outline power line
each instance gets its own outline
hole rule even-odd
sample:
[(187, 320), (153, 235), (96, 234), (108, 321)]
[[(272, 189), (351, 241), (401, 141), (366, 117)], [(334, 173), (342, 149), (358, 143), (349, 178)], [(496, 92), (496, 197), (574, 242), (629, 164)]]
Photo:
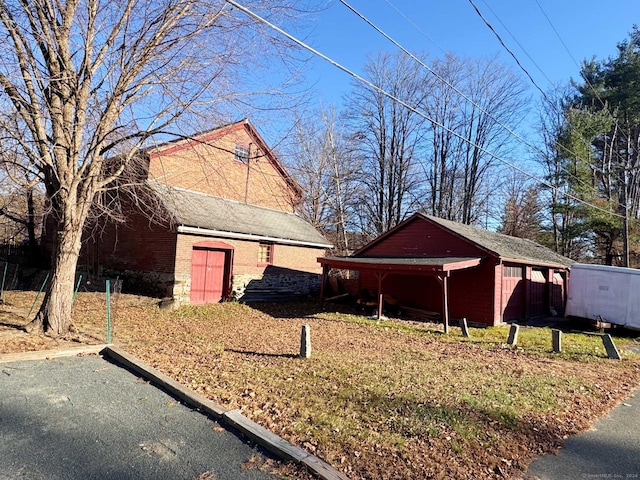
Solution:
[[(562, 45), (576, 66), (580, 68), (579, 64), (560, 35), (558, 31), (541, 5), (538, 0), (534, 0), (543, 15), (556, 35)], [(594, 89), (595, 94), (597, 94)]]
[(429, 36), (412, 20), (401, 11), (392, 3), (388, 0), (385, 0), (386, 3), (398, 13), (401, 17), (415, 28), (419, 32), (426, 38), (430, 41), (441, 51), (446, 54), (446, 50), (442, 47)]
[[(580, 71), (581, 67), (554, 25), (538, 0), (534, 0), (543, 15), (549, 24), (552, 29), (565, 50), (576, 66)], [(583, 76), (584, 81), (593, 92), (595, 97), (600, 103), (602, 107), (606, 109), (606, 104), (595, 87), (590, 81), (587, 77)], [(615, 117), (613, 117), (614, 123), (624, 138), (627, 138), (620, 126)]]
[[(468, 96), (445, 78), (435, 71), (380, 28), (352, 6), (345, 0), (340, 0), (341, 3), (362, 20), (392, 43), (404, 53), (432, 74), (439, 80), (462, 97), (468, 102), (490, 118), (511, 135), (519, 141), (531, 149), (544, 157), (546, 153), (494, 117), (493, 115)], [(597, 193), (597, 191), (594, 187), (575, 176), (572, 172), (561, 166), (560, 168), (567, 174), (583, 185)], [(578, 154), (559, 144), (557, 144), (568, 152), (579, 158)]]
[(506, 31), (516, 43), (525, 54), (532, 63), (550, 84), (554, 84), (553, 83), (542, 69), (531, 56), (522, 44), (518, 40), (505, 24), (485, 0), (481, 0), (487, 8), (496, 18), (500, 24)]
[(510, 55), (514, 60), (519, 67), (525, 74), (529, 79), (534, 86), (538, 89), (543, 96), (547, 102), (552, 103), (544, 91), (537, 83), (530, 73), (528, 71), (522, 64), (510, 48), (505, 43), (500, 35), (482, 13), (473, 1), (474, 0), (468, 0), (474, 9), (477, 14), (485, 24), (494, 34), (500, 43), (503, 47)]
[[(524, 67), (516, 56), (513, 52), (505, 43), (493, 26), (480, 11), (479, 9), (473, 1), (474, 0), (468, 0), (478, 15), (483, 21), (488, 28), (492, 31), (502, 46), (511, 56), (519, 67), (526, 75), (532, 83), (541, 93), (545, 101), (561, 116), (563, 112), (559, 112), (554, 102), (551, 101), (546, 94), (533, 78), (529, 71)], [(576, 180), (583, 185), (592, 190), (597, 191), (594, 187), (588, 184), (570, 172), (565, 168), (561, 166), (560, 169)], [(582, 158), (578, 154), (567, 147), (561, 144), (556, 142), (555, 146), (569, 154), (573, 155), (577, 158)], [(549, 80), (547, 76), (542, 71), (534, 61), (534, 65), (540, 70), (547, 80)], [(522, 47), (512, 34), (507, 30), (514, 40)], [(593, 130), (592, 133), (595, 137), (599, 132)], [(614, 118), (614, 122), (619, 129), (616, 119)], [(495, 16), (502, 25), (502, 23), (497, 15)], [(598, 95), (594, 88), (595, 95), (598, 96)], [(604, 106), (604, 104), (600, 98), (598, 98)], [(620, 206), (622, 206), (619, 202), (615, 202)], [(526, 51), (523, 47), (524, 52), (528, 55)], [(621, 215), (615, 214), (614, 215), (622, 217)], [(587, 82), (588, 84), (588, 79), (585, 79)], [(494, 11), (489, 8), (493, 12)]]
[[(390, 6), (403, 18), (417, 30), (422, 35), (437, 46), (444, 54), (448, 53), (421, 29), (420, 27), (388, 0), (384, 1)], [(544, 72), (536, 63), (520, 43), (504, 24), (492, 9), (488, 7), (490, 11), (494, 14), (500, 23), (507, 31), (525, 53), (532, 62), (549, 82), (553, 83)], [(512, 133), (509, 128), (503, 125), (489, 114), (491, 118), (508, 131), (520, 141), (538, 153), (544, 158), (547, 154), (538, 147), (529, 143), (526, 139), (522, 138), (516, 133)], [(563, 166), (558, 167), (570, 177), (574, 178), (577, 182), (597, 193), (596, 188), (578, 177)], [(556, 142), (555, 146), (576, 157), (581, 158), (578, 154), (567, 147)], [(561, 114), (552, 101), (551, 105), (556, 113)], [(470, 100), (466, 99), (482, 111), (483, 109)], [(400, 48), (407, 53), (405, 49), (392, 40), (390, 40)], [(428, 66), (424, 65), (423, 66), (431, 71)], [(440, 78), (440, 80), (446, 83), (446, 80)], [(456, 88), (450, 85), (449, 86), (454, 89)], [(464, 94), (459, 92), (464, 98)], [(437, 76), (437, 73), (432, 72)]]
[[(485, 153), (531, 179), (554, 190), (559, 191), (558, 187), (556, 187), (517, 166), (500, 156), (488, 150), (484, 147), (464, 137), (445, 125), (440, 123), (425, 113), (421, 111), (359, 75), (322, 53), (307, 44), (301, 40), (260, 16), (256, 13), (233, 0), (226, 0), (226, 2), (232, 5), (250, 17), (266, 25), (282, 35), (294, 43), (326, 61), (335, 67), (341, 70), (368, 87), (390, 99), (433, 124), (443, 129), (455, 137)], [(621, 215), (591, 204), (572, 195), (564, 192), (559, 192), (568, 198), (608, 214), (615, 216), (622, 217)]]

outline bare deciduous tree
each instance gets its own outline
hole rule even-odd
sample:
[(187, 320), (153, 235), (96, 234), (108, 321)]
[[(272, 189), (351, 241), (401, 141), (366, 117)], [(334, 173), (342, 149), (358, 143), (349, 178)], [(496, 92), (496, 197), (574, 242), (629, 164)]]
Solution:
[(542, 224), (542, 208), (539, 201), (539, 189), (537, 185), (515, 173), (512, 173), (506, 183), (506, 200), (503, 211), (502, 219), (502, 223), (498, 230), (501, 233), (516, 237), (528, 239), (538, 242), (543, 231)]
[[(425, 133), (425, 119), (379, 91), (372, 90), (360, 84), (356, 84), (347, 106), (354, 152), (362, 163), (360, 210), (363, 232), (377, 236), (398, 224), (409, 212), (417, 206), (416, 197), (421, 181), (418, 166), (418, 152)], [(381, 54), (365, 65), (365, 75), (369, 81), (394, 97), (418, 109), (423, 109), (429, 88), (424, 69), (412, 59), (402, 54), (393, 55)]]
[[(0, 0), (0, 33), (3, 39), (0, 50), (0, 104), (9, 113), (0, 119), (0, 127), (20, 148), (25, 160), (36, 168), (45, 186), (54, 228), (51, 280), (41, 308), (29, 326), (62, 335), (69, 330), (75, 273), (83, 228), (92, 209), (104, 191), (114, 188), (119, 177), (126, 172), (140, 147), (151, 138), (167, 131), (169, 126), (212, 111), (210, 106), (239, 93), (240, 88), (233, 79), (246, 62), (253, 76), (258, 65), (274, 61), (268, 54), (278, 47), (272, 36), (261, 34), (260, 27), (222, 1), (178, 0), (74, 0), (63, 2), (44, 0)], [(284, 0), (276, 2), (250, 2), (251, 7), (265, 16), (287, 16), (300, 10), (293, 1)]]
[(357, 189), (357, 179), (361, 170), (354, 155), (350, 151), (345, 128), (338, 119), (334, 109), (327, 111), (321, 107), (317, 112), (313, 112), (308, 119), (297, 118), (296, 123), (295, 145), (290, 163), (290, 169), (294, 174), (303, 191), (303, 198), (300, 208), (301, 216), (333, 239), (335, 252), (343, 254), (351, 250), (349, 231), (354, 229), (354, 211), (356, 207)]
[[(486, 183), (491, 180), (490, 173), (497, 162), (489, 152), (498, 155), (505, 155), (512, 140), (509, 130), (513, 131), (523, 118), (525, 105), (524, 86), (514, 73), (494, 59), (461, 59), (450, 54), (443, 60), (434, 62), (433, 69), (440, 77), (431, 91), (426, 104), (426, 111), (438, 124), (432, 122), (430, 138), (431, 153), (425, 171), (431, 192), (424, 206), (429, 213), (468, 224), (476, 223), (485, 206), (486, 198)], [(455, 131), (459, 136), (453, 135), (450, 131)]]

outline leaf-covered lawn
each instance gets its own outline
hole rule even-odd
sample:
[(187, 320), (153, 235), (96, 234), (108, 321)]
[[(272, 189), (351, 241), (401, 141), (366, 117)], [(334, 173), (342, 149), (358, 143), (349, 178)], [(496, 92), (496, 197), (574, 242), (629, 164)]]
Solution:
[[(311, 451), (354, 479), (465, 479), (517, 478), (535, 455), (556, 450), (565, 438), (584, 429), (640, 384), (640, 359), (629, 352), (622, 361), (607, 360), (599, 337), (577, 334), (563, 336), (563, 354), (551, 354), (551, 330), (521, 328), (518, 348), (506, 346), (507, 328), (471, 329), (472, 339), (464, 339), (456, 328), (446, 337), (438, 325), (396, 320), (379, 322), (342, 313), (319, 312), (315, 305), (266, 305), (255, 308), (233, 303), (161, 311), (148, 299), (121, 295), (114, 309), (113, 342), (189, 387), (228, 408), (237, 408), (250, 418), (292, 442)], [(74, 312), (75, 331), (69, 339), (57, 341), (104, 342), (105, 332), (104, 295), (80, 294)], [(0, 332), (1, 350), (44, 348), (40, 340), (7, 341), (6, 333), (31, 338), (7, 327)], [(312, 358), (298, 359), (301, 325), (311, 325)], [(13, 316), (22, 300), (14, 298)], [(616, 339), (619, 346), (635, 339)]]

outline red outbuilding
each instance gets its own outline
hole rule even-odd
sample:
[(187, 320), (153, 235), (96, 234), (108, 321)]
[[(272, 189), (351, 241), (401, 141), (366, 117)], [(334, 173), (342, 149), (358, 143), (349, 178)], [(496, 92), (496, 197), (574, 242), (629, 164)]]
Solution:
[(486, 325), (496, 325), (509, 321), (563, 312), (570, 266), (574, 261), (532, 241), (509, 236), (420, 213), (416, 213), (394, 228), (374, 240), (348, 257), (323, 257), (318, 259), (323, 268), (323, 287), (331, 269), (358, 271), (358, 287), (360, 292), (367, 292), (378, 300), (378, 313), (382, 314), (383, 298), (390, 298), (401, 307), (424, 310), (440, 314), (444, 320), (467, 318), (467, 322)]

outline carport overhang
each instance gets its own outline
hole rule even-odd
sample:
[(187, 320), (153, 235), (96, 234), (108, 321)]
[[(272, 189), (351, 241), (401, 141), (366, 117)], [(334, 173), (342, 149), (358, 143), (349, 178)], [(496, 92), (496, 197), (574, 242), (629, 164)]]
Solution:
[(449, 313), (448, 302), (448, 279), (452, 271), (474, 268), (480, 265), (483, 257), (319, 257), (318, 261), (323, 269), (320, 296), (320, 302), (324, 303), (324, 291), (328, 274), (331, 269), (341, 269), (361, 272), (363, 271), (372, 272), (378, 281), (377, 314), (378, 318), (382, 317), (383, 299), (382, 283), (388, 274), (413, 275), (426, 275), (436, 277), (442, 286), (442, 302), (444, 330), (448, 332)]

